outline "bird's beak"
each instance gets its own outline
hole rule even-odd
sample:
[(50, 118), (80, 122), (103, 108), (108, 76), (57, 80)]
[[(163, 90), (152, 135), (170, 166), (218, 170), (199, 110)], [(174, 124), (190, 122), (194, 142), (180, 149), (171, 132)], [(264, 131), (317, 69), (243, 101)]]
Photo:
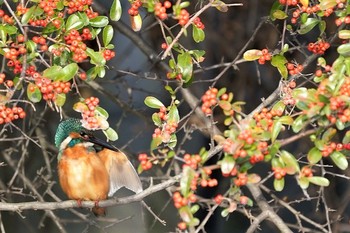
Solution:
[(93, 135), (89, 135), (89, 137), (83, 139), (85, 140), (95, 144), (111, 150), (114, 151), (119, 152), (118, 148), (117, 148), (105, 141), (95, 137)]

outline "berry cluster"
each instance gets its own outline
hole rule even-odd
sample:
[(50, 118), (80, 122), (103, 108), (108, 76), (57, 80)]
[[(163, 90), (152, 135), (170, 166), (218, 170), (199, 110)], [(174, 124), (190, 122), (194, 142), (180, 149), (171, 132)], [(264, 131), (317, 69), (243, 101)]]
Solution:
[(162, 129), (160, 128), (156, 128), (152, 136), (153, 138), (160, 137), (162, 138), (162, 142), (165, 143), (169, 142), (171, 137), (171, 133), (172, 135), (176, 130), (178, 126), (179, 125), (175, 122), (165, 122), (167, 123), (163, 125)]
[(331, 142), (330, 144), (326, 145), (324, 145), (322, 150), (321, 152), (323, 157), (327, 157), (335, 151), (340, 151), (344, 149), (344, 148), (343, 144), (339, 143)]
[(269, 53), (267, 49), (263, 49), (261, 50), (262, 56), (259, 57), (258, 62), (258, 63), (262, 65), (266, 63), (264, 62), (271, 60), (272, 56), (271, 57), (271, 53)]
[(166, 11), (166, 9), (170, 8), (172, 5), (170, 1), (165, 1), (164, 4), (163, 4), (159, 2), (155, 4), (155, 9), (154, 7), (155, 13), (155, 14), (160, 20), (164, 20), (168, 17)]
[(324, 53), (330, 46), (330, 44), (329, 43), (322, 40), (321, 40), (314, 43), (309, 43), (307, 49), (308, 47), (308, 50), (315, 54), (319, 54), (320, 55), (324, 54)]
[(198, 28), (203, 30), (205, 27), (205, 26), (201, 21), (199, 17), (197, 17), (193, 20), (193, 24)]
[(234, 184), (239, 187), (242, 186), (246, 185), (248, 181), (247, 173), (238, 173), (237, 177), (234, 180)]
[(197, 155), (191, 155), (187, 153), (187, 154), (184, 155), (184, 160), (185, 164), (182, 166), (188, 166), (195, 170), (199, 167), (198, 166), (200, 163), (202, 159), (201, 159), (200, 155), (196, 154)]
[(287, 65), (286, 66), (290, 75), (295, 75), (301, 73), (304, 68), (303, 65), (299, 64), (287, 63)]
[(26, 114), (21, 107), (16, 107), (16, 106), (11, 108), (4, 105), (0, 105), (0, 124), (8, 123), (20, 118), (21, 119), (25, 118)]
[(22, 15), (26, 13), (29, 9), (25, 7), (21, 4), (18, 4), (16, 8), (18, 15)]
[(95, 110), (99, 103), (99, 99), (96, 97), (88, 97), (90, 98), (86, 98), (84, 101), (87, 107), (82, 113), (83, 123), (84, 123), (88, 126), (87, 127), (83, 126), (86, 128), (91, 129), (98, 129), (101, 127), (100, 123), (95, 117)]
[[(40, 91), (43, 95), (43, 99), (47, 101), (53, 101), (57, 98), (57, 94), (64, 93), (64, 94), (68, 93), (71, 89), (71, 85), (70, 82), (53, 81), (47, 78), (43, 77), (41, 78), (36, 78), (35, 81), (36, 86), (38, 87)], [(35, 86), (32, 86), (30, 90), (30, 91), (34, 91)]]
[(75, 12), (80, 11), (80, 12), (84, 11), (92, 4), (92, 0), (70, 0), (72, 1), (68, 1), (68, 9), (67, 13), (69, 14), (73, 14)]
[(148, 155), (144, 153), (142, 153), (138, 155), (138, 159), (140, 162), (142, 169), (146, 171), (147, 170), (151, 169), (152, 167), (152, 163), (149, 159)]
[(1, 8), (0, 10), (0, 18), (2, 18), (2, 20), (6, 23), (11, 25), (14, 24), (14, 19), (8, 15), (6, 14), (5, 13)]
[(203, 104), (202, 104), (201, 108), (203, 112), (207, 115), (211, 115), (212, 113), (212, 107), (216, 105), (218, 101), (217, 98), (218, 89), (216, 88), (212, 88), (208, 90), (207, 90), (203, 96), (202, 97)]
[(103, 52), (103, 56), (107, 62), (108, 61), (111, 60), (114, 56), (115, 58), (115, 52), (111, 50), (107, 49), (106, 48)]
[(286, 176), (286, 169), (281, 167), (273, 167), (272, 170), (274, 171), (274, 175), (275, 179), (279, 180)]
[(297, 5), (299, 2), (299, 0), (279, 0), (279, 3), (282, 5), (293, 6), (297, 6)]
[(190, 16), (189, 12), (185, 9), (181, 9), (180, 13), (177, 17), (179, 24), (179, 25), (184, 26), (186, 25), (189, 20)]
[(192, 193), (189, 194), (188, 197), (183, 197), (180, 192), (175, 192), (173, 195), (174, 206), (178, 209), (189, 204), (189, 203), (193, 203), (197, 201), (197, 197)]
[(128, 11), (128, 14), (131, 16), (135, 16), (139, 14), (138, 8), (139, 9), (142, 5), (142, 4), (141, 0), (136, 0), (132, 2), (131, 6)]
[(313, 176), (313, 172), (311, 168), (308, 166), (304, 166), (303, 168), (302, 166), (301, 172), (301, 176), (304, 177), (311, 177)]
[(292, 88), (293, 90), (296, 86), (296, 84), (295, 80), (292, 80), (288, 83), (284, 83), (283, 85), (282, 92), (282, 96), (283, 102), (285, 105), (289, 105), (294, 106), (296, 104), (296, 100), (293, 98), (292, 93)]
[(87, 58), (86, 49), (87, 47), (83, 40), (88, 40), (92, 38), (92, 34), (88, 28), (84, 28), (86, 29), (83, 29), (81, 36), (78, 30), (71, 30), (64, 38), (67, 45), (71, 45), (69, 47), (70, 50), (73, 54), (72, 59), (77, 62), (81, 62), (85, 59)]
[(263, 108), (260, 113), (255, 113), (254, 116), (253, 116), (256, 122), (257, 127), (258, 127), (266, 131), (272, 131), (273, 119), (275, 116), (282, 116), (283, 112), (282, 111), (278, 111), (273, 109), (269, 110), (267, 108)]
[(58, 4), (59, 0), (40, 0), (39, 5), (40, 8), (43, 9), (47, 16), (54, 16), (55, 12), (55, 11), (57, 8), (57, 2)]
[(40, 50), (43, 51), (47, 51), (48, 49), (48, 45), (46, 43), (46, 39), (44, 37), (40, 36), (41, 37), (37, 36), (34, 36), (32, 39), (34, 43), (37, 43), (35, 44), (40, 45)]

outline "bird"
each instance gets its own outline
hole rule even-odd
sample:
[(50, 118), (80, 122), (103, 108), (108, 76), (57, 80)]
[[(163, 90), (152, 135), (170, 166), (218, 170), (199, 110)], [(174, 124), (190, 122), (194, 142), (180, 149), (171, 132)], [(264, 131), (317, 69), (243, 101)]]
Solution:
[(125, 154), (114, 146), (107, 142), (94, 136), (91, 131), (83, 127), (81, 120), (74, 118), (69, 118), (59, 123), (55, 136), (55, 144), (58, 149), (58, 175), (60, 186), (69, 199), (76, 200), (80, 206), (82, 201), (95, 201), (95, 205), (91, 211), (97, 216), (105, 216), (106, 212), (105, 208), (99, 207), (98, 202), (112, 196), (118, 190), (123, 187), (127, 188), (135, 193), (139, 193), (143, 191), (142, 185), (139, 177), (135, 169)]

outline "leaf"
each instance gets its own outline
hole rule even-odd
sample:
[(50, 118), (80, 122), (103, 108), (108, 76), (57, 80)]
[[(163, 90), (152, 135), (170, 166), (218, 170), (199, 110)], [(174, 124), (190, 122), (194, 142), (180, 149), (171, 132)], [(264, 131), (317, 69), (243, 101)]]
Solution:
[(36, 9), (36, 5), (35, 5), (31, 7), (30, 7), (28, 11), (22, 16), (21, 21), (22, 24), (27, 24), (29, 20), (33, 15), (33, 14)]
[(322, 138), (322, 140), (326, 142), (330, 141), (336, 134), (337, 132), (338, 131), (334, 128), (329, 128), (323, 133)]
[(232, 156), (233, 155), (225, 155), (225, 156), (221, 161), (221, 170), (222, 174), (230, 174), (235, 165), (235, 161)]
[(337, 49), (337, 52), (341, 55), (346, 57), (350, 56), (350, 43), (348, 43), (340, 45)]
[(292, 128), (295, 133), (297, 133), (302, 129), (308, 124), (308, 119), (306, 115), (301, 115), (297, 117), (294, 121), (292, 125)]
[(135, 15), (137, 16), (131, 16), (129, 17), (130, 19), (131, 26), (133, 30), (133, 31), (137, 32), (138, 30), (139, 32), (142, 27), (142, 19), (140, 15), (140, 14)]
[(113, 128), (109, 127), (105, 130), (103, 130), (103, 132), (106, 136), (108, 140), (113, 141), (119, 140), (118, 139), (118, 135), (117, 133)]
[(303, 189), (307, 189), (309, 186), (309, 182), (308, 178), (303, 176), (304, 177), (300, 177), (298, 180), (298, 183), (301, 188)]
[(152, 151), (158, 147), (162, 142), (162, 137), (160, 136), (158, 136), (152, 139), (150, 147), (151, 151)]
[(178, 109), (176, 105), (174, 103), (170, 108), (168, 115), (168, 122), (173, 122), (178, 123), (180, 120)]
[(122, 7), (120, 1), (121, 0), (114, 0), (111, 7), (110, 12), (110, 19), (113, 21), (119, 21), (121, 17), (122, 13)]
[(282, 20), (288, 17), (288, 16), (284, 11), (280, 10), (277, 10), (273, 12), (273, 16), (274, 18)]
[(205, 34), (204, 30), (201, 29), (193, 25), (192, 28), (192, 35), (195, 42), (198, 43), (204, 40), (205, 38)]
[(322, 158), (322, 154), (320, 150), (316, 147), (313, 147), (308, 153), (307, 157), (308, 161), (312, 164), (315, 164), (319, 162)]
[(301, 25), (300, 29), (298, 30), (299, 34), (305, 34), (312, 30), (320, 21), (318, 19), (314, 18), (308, 18), (305, 23)]
[(281, 122), (283, 125), (292, 125), (293, 121), (294, 121), (292, 117), (288, 115), (287, 115), (280, 117), (277, 121)]
[(320, 186), (326, 187), (329, 186), (330, 183), (328, 179), (323, 177), (317, 176), (313, 176), (311, 177), (307, 177), (307, 178), (309, 182), (314, 184)]
[(344, 144), (346, 144), (350, 143), (350, 130), (348, 130), (345, 134), (345, 135), (342, 140), (343, 145)]
[(62, 76), (63, 76), (62, 69), (62, 68), (63, 67), (54, 65), (50, 67), (43, 71), (43, 77), (45, 77), (52, 80), (57, 80), (57, 78), (58, 78)]
[(62, 69), (62, 74), (63, 74), (61, 78), (60, 76), (57, 80), (66, 82), (72, 79), (73, 79), (73, 78), (77, 73), (79, 68), (77, 64), (78, 63), (72, 63), (66, 66)]
[(102, 36), (103, 38), (103, 42), (104, 46), (108, 46), (111, 41), (113, 37), (114, 33), (113, 27), (111, 25), (107, 25), (103, 30)]
[(324, 11), (328, 9), (332, 9), (333, 7), (337, 5), (337, 4), (336, 0), (322, 0), (319, 5), (320, 9)]
[(190, 191), (191, 181), (193, 180), (195, 173), (195, 171), (191, 168), (188, 166), (187, 166), (183, 168), (183, 174), (180, 181), (180, 188), (181, 194), (185, 197), (187, 197)]
[(283, 113), (285, 109), (286, 105), (282, 102), (284, 101), (278, 101), (272, 108), (273, 111), (279, 112)]
[(107, 16), (98, 16), (92, 19), (90, 19), (90, 25), (93, 27), (104, 27), (108, 25), (109, 21)]
[(145, 105), (151, 108), (159, 109), (159, 108), (164, 106), (164, 104), (159, 100), (155, 97), (151, 96), (147, 96), (144, 101)]
[(257, 49), (250, 49), (252, 50), (248, 50), (243, 54), (243, 58), (247, 61), (251, 61), (258, 60), (262, 55), (262, 51)]
[(182, 207), (178, 210), (179, 212), (179, 214), (181, 218), (184, 222), (189, 223), (193, 218), (193, 216), (189, 207), (189, 205), (188, 207), (187, 205)]
[(282, 123), (279, 121), (274, 121), (271, 132), (271, 142), (273, 143), (275, 141), (279, 134), (282, 128)]
[(155, 125), (159, 127), (162, 125), (162, 122), (158, 114), (159, 113), (153, 113), (152, 115), (152, 119)]
[(284, 189), (285, 181), (285, 179), (283, 178), (279, 179), (274, 179), (274, 188), (275, 190), (280, 192), (281, 191)]
[(37, 103), (41, 101), (42, 97), (42, 95), (39, 88), (38, 87), (38, 86), (33, 83), (29, 83), (28, 87), (27, 88), (27, 96), (30, 101), (34, 103)]
[(66, 32), (68, 32), (73, 29), (79, 30), (80, 29), (84, 26), (84, 24), (76, 14), (73, 14), (69, 16), (66, 22)]
[(281, 153), (281, 158), (284, 163), (285, 163), (285, 167), (286, 173), (290, 175), (294, 175), (295, 173), (300, 171), (300, 168), (298, 163), (295, 157), (290, 153), (288, 151), (282, 150)]
[(99, 106), (98, 105), (95, 109), (95, 114), (96, 114), (104, 118), (104, 119), (108, 119), (109, 115), (107, 111), (103, 108)]
[(338, 37), (341, 39), (346, 40), (346, 39), (350, 39), (350, 30), (340, 30), (338, 33)]
[(181, 75), (182, 73), (182, 78), (184, 81), (186, 83), (190, 81), (192, 77), (193, 68), (192, 59), (189, 53), (188, 52), (184, 52), (184, 53), (178, 55), (177, 60), (177, 64), (180, 70)]
[(330, 155), (330, 157), (337, 167), (341, 169), (342, 170), (346, 170), (348, 167), (348, 162), (346, 158), (341, 152), (336, 151), (334, 152)]
[(231, 103), (227, 101), (223, 100), (220, 100), (219, 103), (220, 108), (221, 108), (226, 111), (228, 111), (232, 109)]
[(309, 0), (300, 0), (300, 2), (304, 7), (308, 7), (309, 3)]
[(56, 93), (56, 99), (54, 101), (55, 105), (59, 107), (61, 107), (65, 104), (66, 100), (66, 94), (62, 93), (58, 93), (57, 95)]
[[(87, 55), (91, 58), (90, 62), (92, 63), (90, 64), (93, 64), (97, 66), (104, 66), (106, 64), (106, 60), (104, 58), (102, 54), (102, 52), (96, 52), (92, 49), (91, 48), (87, 48), (86, 51)], [(97, 73), (95, 70), (96, 74), (97, 76)]]
[(213, 2), (212, 6), (216, 8), (218, 10), (222, 12), (227, 12), (228, 10), (228, 6), (226, 5), (227, 4), (219, 0), (217, 0)]

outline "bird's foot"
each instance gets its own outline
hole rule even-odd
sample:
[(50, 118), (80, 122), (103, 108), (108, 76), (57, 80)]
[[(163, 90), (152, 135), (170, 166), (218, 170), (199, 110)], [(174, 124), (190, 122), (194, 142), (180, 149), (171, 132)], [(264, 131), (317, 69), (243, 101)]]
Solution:
[(97, 207), (98, 209), (99, 205), (99, 200), (96, 200), (94, 203), (95, 207)]
[(80, 199), (78, 200), (77, 201), (78, 207), (80, 207), (81, 209), (82, 205), (82, 200)]

